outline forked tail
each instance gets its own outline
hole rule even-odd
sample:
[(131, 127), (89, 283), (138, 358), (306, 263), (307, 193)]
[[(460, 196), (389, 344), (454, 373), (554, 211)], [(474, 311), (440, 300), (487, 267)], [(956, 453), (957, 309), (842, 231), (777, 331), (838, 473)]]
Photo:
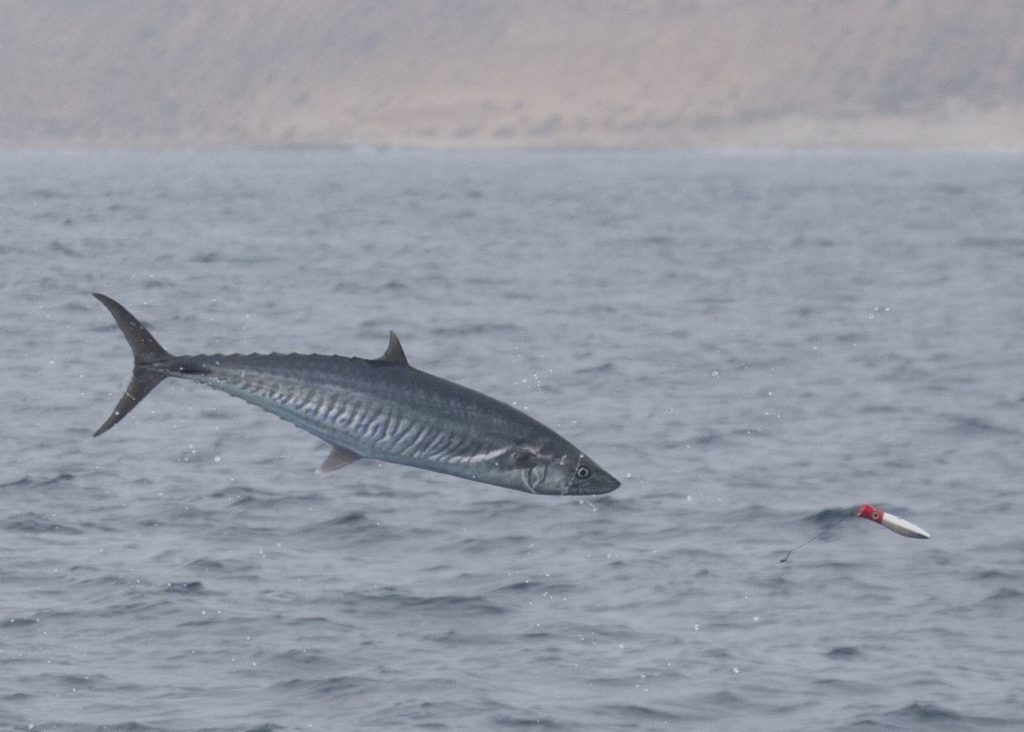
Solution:
[(121, 305), (110, 297), (97, 293), (92, 294), (109, 310), (130, 345), (134, 359), (134, 368), (131, 381), (122, 397), (109, 417), (93, 435), (98, 436), (110, 429), (140, 403), (145, 396), (165, 378), (166, 374), (147, 368), (152, 364), (173, 358), (141, 323)]

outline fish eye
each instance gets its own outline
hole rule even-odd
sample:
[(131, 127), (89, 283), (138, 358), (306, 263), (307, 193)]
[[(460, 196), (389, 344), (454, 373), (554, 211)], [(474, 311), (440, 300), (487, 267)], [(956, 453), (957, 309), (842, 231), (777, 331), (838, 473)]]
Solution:
[(575, 474), (577, 479), (584, 480), (590, 477), (591, 473), (590, 469), (588, 467), (581, 465), (576, 469)]

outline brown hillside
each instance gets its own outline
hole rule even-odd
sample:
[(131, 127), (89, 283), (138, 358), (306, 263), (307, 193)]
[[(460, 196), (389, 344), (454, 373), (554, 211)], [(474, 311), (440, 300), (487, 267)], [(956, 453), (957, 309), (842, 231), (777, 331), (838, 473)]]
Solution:
[(5, 3), (0, 20), (0, 144), (7, 147), (83, 147), (395, 144), (472, 147), (495, 146), (1024, 146), (1024, 3), (993, 0), (861, 0), (857, 2), (768, 0), (713, 0), (682, 2), (531, 0), (409, 0), (177, 2), (98, 1), (24, 2)]

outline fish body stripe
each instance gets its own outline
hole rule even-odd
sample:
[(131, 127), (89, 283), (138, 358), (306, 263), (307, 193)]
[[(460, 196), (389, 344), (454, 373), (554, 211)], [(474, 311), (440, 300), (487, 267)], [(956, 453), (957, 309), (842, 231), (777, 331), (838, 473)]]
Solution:
[[(363, 456), (423, 467), (446, 466), (446, 472), (471, 471), (477, 477), (481, 468), (509, 453), (508, 432), (517, 429), (525, 440), (536, 426), (532, 418), (504, 406), (514, 416), (498, 421), (491, 414), (480, 419), (490, 405), (477, 403), (490, 398), (407, 367), (384, 366), (358, 359), (342, 357), (253, 355), (249, 356), (196, 356), (188, 358), (203, 365), (183, 374), (170, 370), (167, 375), (180, 376), (211, 386), (266, 409), (333, 444), (340, 445)], [(424, 379), (450, 386), (447, 401), (427, 396), (417, 382)], [(325, 362), (348, 368), (350, 378), (346, 384), (339, 383), (336, 370), (325, 374)], [(388, 368), (407, 371), (381, 389), (379, 377)], [(372, 370), (378, 379), (377, 384), (363, 386), (360, 380)], [(396, 401), (405, 408), (397, 410)]]

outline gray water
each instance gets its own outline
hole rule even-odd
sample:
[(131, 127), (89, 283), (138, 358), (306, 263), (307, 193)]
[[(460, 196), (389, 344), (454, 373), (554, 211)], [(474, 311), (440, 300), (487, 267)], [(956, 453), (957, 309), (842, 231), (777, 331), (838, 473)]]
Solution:
[[(0, 729), (54, 730), (503, 729), (1016, 729), (1024, 723), (1024, 537), (1023, 528), (1024, 156), (1008, 154), (742, 154), (385, 152), (356, 150), (271, 153), (0, 154), (0, 427)], [(119, 398), (132, 366), (127, 345), (91, 291), (109, 293), (137, 313), (172, 353), (296, 351), (378, 357), (395, 329), (413, 365), (513, 403), (561, 432), (624, 482), (617, 492), (591, 500), (537, 496), (366, 460), (326, 476), (314, 472), (328, 448), (256, 407), (190, 383), (166, 382), (108, 435), (90, 437)], [(930, 530), (931, 541), (908, 540), (866, 520), (843, 521), (781, 563), (786, 552), (850, 513), (868, 501)]]

